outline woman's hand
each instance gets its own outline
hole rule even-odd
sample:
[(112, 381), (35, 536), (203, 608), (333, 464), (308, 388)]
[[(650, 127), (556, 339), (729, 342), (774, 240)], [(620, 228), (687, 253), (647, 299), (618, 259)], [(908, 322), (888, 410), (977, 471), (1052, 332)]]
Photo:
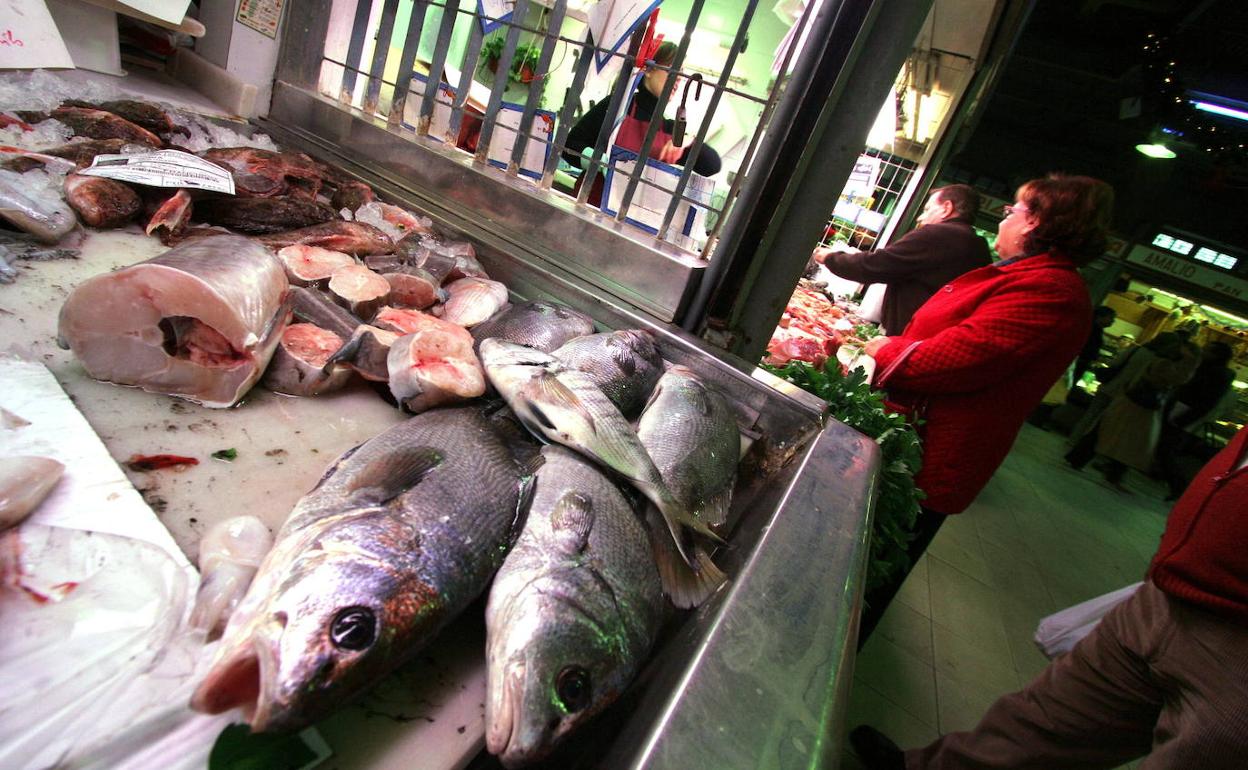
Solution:
[(656, 159), (664, 163), (670, 164), (674, 164), (679, 161), (684, 152), (687, 147), (674, 145), (669, 139), (659, 150)]
[(863, 350), (868, 356), (875, 357), (878, 351), (892, 341), (890, 337), (880, 336), (871, 339), (864, 344)]

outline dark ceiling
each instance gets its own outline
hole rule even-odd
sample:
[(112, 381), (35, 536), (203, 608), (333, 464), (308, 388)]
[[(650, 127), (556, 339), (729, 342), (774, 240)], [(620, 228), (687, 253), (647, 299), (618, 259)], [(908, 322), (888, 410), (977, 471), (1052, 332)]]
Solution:
[[(983, 111), (959, 140), (944, 175), (967, 180), (1006, 198), (1020, 182), (1053, 171), (1088, 174), (1108, 180), (1117, 189), (1116, 225), (1120, 234), (1133, 239), (1156, 226), (1169, 225), (1248, 250), (1248, 152), (1238, 151), (1238, 143), (1248, 144), (1248, 123), (1197, 116), (1197, 123), (1216, 133), (1197, 133), (1169, 108), (1175, 97), (1162, 93), (1161, 77), (1144, 50), (1150, 32), (1161, 37), (1178, 86), (1248, 102), (1248, 1), (1110, 0), (1037, 0)], [(1187, 139), (1174, 146), (1180, 157), (1172, 160), (1148, 159), (1133, 149), (1161, 126), (1178, 127), (1192, 136), (1233, 136), (1232, 151), (1205, 150), (1208, 141)], [(1138, 115), (1123, 109), (1125, 100), (1138, 99)]]

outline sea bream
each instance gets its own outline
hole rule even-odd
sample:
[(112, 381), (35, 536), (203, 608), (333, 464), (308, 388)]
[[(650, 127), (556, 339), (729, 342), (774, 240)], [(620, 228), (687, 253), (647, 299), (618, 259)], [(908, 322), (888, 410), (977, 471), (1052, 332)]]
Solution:
[(490, 381), (525, 426), (539, 438), (569, 446), (619, 474), (657, 505), (677, 550), (678, 559), (656, 549), (658, 555), (678, 563), (660, 566), (669, 596), (705, 599), (725, 578), (710, 560), (703, 548), (692, 540), (695, 533), (717, 540), (717, 536), (684, 505), (673, 496), (630, 423), (585, 373), (570, 368), (550, 354), (497, 339), (487, 339), (480, 344), (480, 358)]
[(184, 243), (150, 260), (88, 279), (73, 290), (59, 313), (58, 341), (72, 351), (92, 377), (159, 393), (180, 396), (213, 407), (232, 407), (262, 375), (289, 319), (288, 284), (281, 264), (264, 248), (245, 238), (227, 235)]
[(471, 330), (473, 338), (478, 342), (493, 337), (549, 352), (572, 339), (594, 333), (593, 318), (560, 304), (543, 300), (534, 300), (509, 307)]
[(649, 654), (665, 614), (665, 603), (644, 527), (626, 497), (595, 465), (580, 455), (556, 444), (543, 448), (544, 464), (537, 472), (533, 497), (523, 528), (492, 584), (486, 609), (486, 745), (508, 768), (541, 759), (564, 737), (612, 703), (626, 689)]
[(297, 503), (227, 627), (211, 669), (194, 694), (191, 706), (205, 713), (221, 713), (241, 706), (253, 731), (298, 730), (356, 696), (420, 650), (486, 588), (510, 544), (526, 486), (522, 467), (498, 428), (476, 408), (430, 411), (393, 427), (336, 460), (318, 485)]
[(553, 355), (568, 366), (586, 373), (611, 401), (628, 417), (635, 417), (642, 409), (664, 370), (664, 363), (653, 334), (644, 330), (617, 330), (617, 331), (586, 335), (570, 340), (553, 351)]

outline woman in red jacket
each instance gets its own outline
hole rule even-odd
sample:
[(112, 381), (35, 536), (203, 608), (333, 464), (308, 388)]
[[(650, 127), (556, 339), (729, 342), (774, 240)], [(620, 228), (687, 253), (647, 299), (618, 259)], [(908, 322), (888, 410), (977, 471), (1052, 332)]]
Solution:
[[(865, 348), (876, 360), (876, 385), (887, 389), (891, 400), (922, 419), (923, 466), (915, 481), (926, 497), (910, 547), (911, 566), (922, 554), (947, 515), (960, 513), (975, 499), (1007, 455), (1025, 419), (1078, 353), (1092, 320), (1088, 291), (1076, 268), (1104, 252), (1114, 193), (1108, 184), (1090, 177), (1054, 175), (1024, 183), (998, 228), (997, 250), (1002, 261), (967, 273), (948, 283), (919, 309), (901, 335), (874, 339)], [(860, 626), (859, 645), (863, 643), (906, 576), (901, 573), (893, 583), (870, 592)]]

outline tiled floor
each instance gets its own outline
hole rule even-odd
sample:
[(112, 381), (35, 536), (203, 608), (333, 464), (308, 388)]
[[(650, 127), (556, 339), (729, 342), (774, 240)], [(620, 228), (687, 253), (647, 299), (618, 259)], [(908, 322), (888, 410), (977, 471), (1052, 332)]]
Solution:
[[(1064, 437), (1027, 425), (1007, 460), (974, 504), (963, 514), (949, 518), (900, 591), (858, 659), (847, 725), (872, 724), (906, 747), (920, 746), (947, 732), (971, 729), (997, 696), (1019, 689), (1048, 663), (1031, 641), (1038, 621), (1052, 612), (1140, 580), (1158, 543), (1169, 506), (1161, 501), (1163, 486), (1132, 471), (1126, 482), (1134, 494), (1128, 496), (1109, 488), (1091, 466), (1080, 474), (1063, 463)], [(843, 767), (858, 770), (861, 765), (848, 751)]]

